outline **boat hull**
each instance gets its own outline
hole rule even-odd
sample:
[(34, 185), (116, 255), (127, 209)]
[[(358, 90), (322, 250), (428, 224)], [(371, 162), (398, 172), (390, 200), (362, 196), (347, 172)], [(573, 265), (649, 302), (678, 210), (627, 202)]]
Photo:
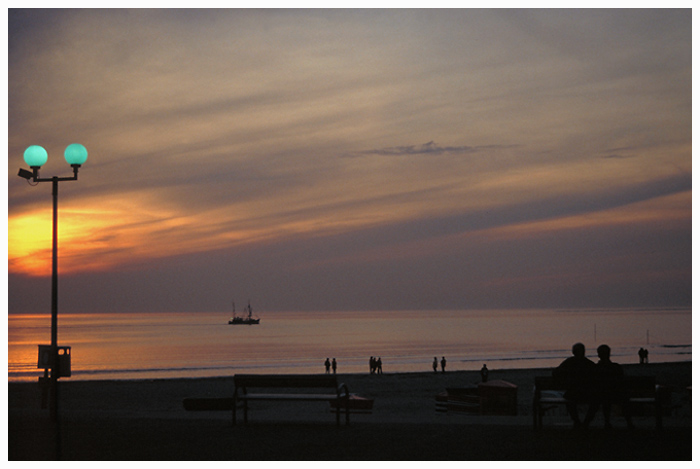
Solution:
[(258, 324), (260, 323), (260, 319), (245, 318), (233, 318), (227, 322), (231, 325), (251, 325)]

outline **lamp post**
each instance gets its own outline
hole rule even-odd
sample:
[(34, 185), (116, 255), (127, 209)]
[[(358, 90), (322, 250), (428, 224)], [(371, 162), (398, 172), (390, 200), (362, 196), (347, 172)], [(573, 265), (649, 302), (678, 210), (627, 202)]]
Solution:
[[(57, 341), (58, 317), (58, 273), (57, 264), (58, 228), (58, 182), (78, 180), (78, 171), (80, 167), (87, 159), (88, 153), (83, 145), (75, 143), (67, 146), (64, 152), (64, 156), (67, 162), (73, 169), (73, 177), (59, 177), (43, 178), (39, 177), (39, 169), (47, 162), (48, 154), (43, 147), (36, 145), (29, 146), (24, 153), (24, 160), (30, 167), (32, 171), (20, 169), (18, 175), (23, 178), (36, 183), (43, 182), (52, 182), (53, 208), (52, 253), (52, 282), (51, 311), (51, 345), (49, 351), (46, 369), (51, 368), (51, 375), (50, 386), (51, 390), (50, 409), (51, 418), (57, 421), (58, 397), (58, 378), (62, 375), (59, 363), (59, 350)], [(64, 370), (64, 375), (69, 376), (70, 370)], [(39, 360), (41, 365), (42, 358), (41, 350)]]

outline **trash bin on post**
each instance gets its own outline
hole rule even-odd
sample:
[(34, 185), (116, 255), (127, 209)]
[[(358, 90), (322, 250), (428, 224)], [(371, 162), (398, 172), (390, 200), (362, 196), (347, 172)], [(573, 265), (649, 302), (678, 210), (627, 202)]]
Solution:
[(71, 376), (71, 346), (61, 346), (57, 347), (56, 355), (54, 357), (51, 352), (52, 350), (52, 345), (39, 345), (38, 363), (37, 367), (45, 370), (45, 376), (49, 376), (46, 370), (52, 370), (52, 373), (56, 373), (57, 378)]
[(478, 384), (479, 389), (480, 409), (482, 415), (517, 415), (517, 385), (501, 380), (493, 380)]
[(59, 378), (64, 377), (71, 377), (71, 346), (62, 346), (58, 347), (57, 356), (58, 366), (57, 370)]

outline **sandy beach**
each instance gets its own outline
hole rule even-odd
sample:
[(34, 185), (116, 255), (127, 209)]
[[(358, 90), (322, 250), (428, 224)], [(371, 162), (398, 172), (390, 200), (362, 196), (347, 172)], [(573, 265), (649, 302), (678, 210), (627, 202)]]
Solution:
[(628, 431), (621, 416), (613, 416), (613, 430), (604, 430), (600, 414), (588, 431), (573, 431), (565, 413), (555, 410), (546, 416), (544, 427), (540, 432), (533, 431), (531, 405), (534, 376), (549, 376), (552, 369), (492, 370), (488, 379), (505, 381), (517, 385), (517, 416), (489, 416), (452, 412), (436, 412), (435, 396), (446, 389), (469, 386), (480, 381), (478, 370), (435, 373), (338, 374), (338, 380), (347, 384), (351, 392), (374, 400), (374, 410), (368, 414), (352, 414), (350, 426), (337, 427), (329, 406), (322, 403), (257, 402), (251, 405), (250, 424), (232, 426), (230, 412), (188, 412), (183, 408), (182, 399), (193, 397), (231, 397), (233, 390), (233, 377), (214, 378), (119, 381), (60, 381), (58, 426), (50, 421), (48, 410), (40, 408), (41, 392), (37, 383), (8, 383), (8, 456), (10, 460), (48, 460), (57, 458), (68, 460), (692, 460), (692, 420), (690, 388), (692, 381), (692, 363), (625, 365), (626, 375), (656, 376), (657, 383), (670, 387), (672, 398), (664, 419), (664, 429), (656, 432), (652, 416), (635, 416), (635, 431)]

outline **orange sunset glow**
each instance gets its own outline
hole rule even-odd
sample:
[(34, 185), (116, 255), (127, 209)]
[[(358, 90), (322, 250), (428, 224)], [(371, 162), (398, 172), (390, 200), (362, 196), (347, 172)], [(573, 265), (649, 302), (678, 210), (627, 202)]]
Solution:
[(688, 460), (692, 459), (693, 181), (693, 9), (629, 5), (600, 8), (465, 7), (461, 5), (309, 6), (261, 4), (243, 6), (7, 8), (7, 117), (7, 453), (9, 461), (396, 461), (525, 461)]
[(42, 177), (70, 173), (61, 153), (67, 144), (80, 141), (90, 152), (77, 181), (61, 183), (59, 202), (59, 262), (63, 307), (70, 311), (217, 311), (234, 292), (260, 298), (270, 310), (414, 309), (589, 306), (689, 305), (691, 296), (692, 166), (690, 18), (680, 11), (492, 10), (220, 10), (189, 12), (185, 10), (12, 10), (9, 35), (8, 256), (11, 313), (37, 312), (42, 305), (20, 292), (42, 291), (51, 272), (51, 185), (31, 186), (17, 176), (26, 146), (44, 145), (49, 155)]

